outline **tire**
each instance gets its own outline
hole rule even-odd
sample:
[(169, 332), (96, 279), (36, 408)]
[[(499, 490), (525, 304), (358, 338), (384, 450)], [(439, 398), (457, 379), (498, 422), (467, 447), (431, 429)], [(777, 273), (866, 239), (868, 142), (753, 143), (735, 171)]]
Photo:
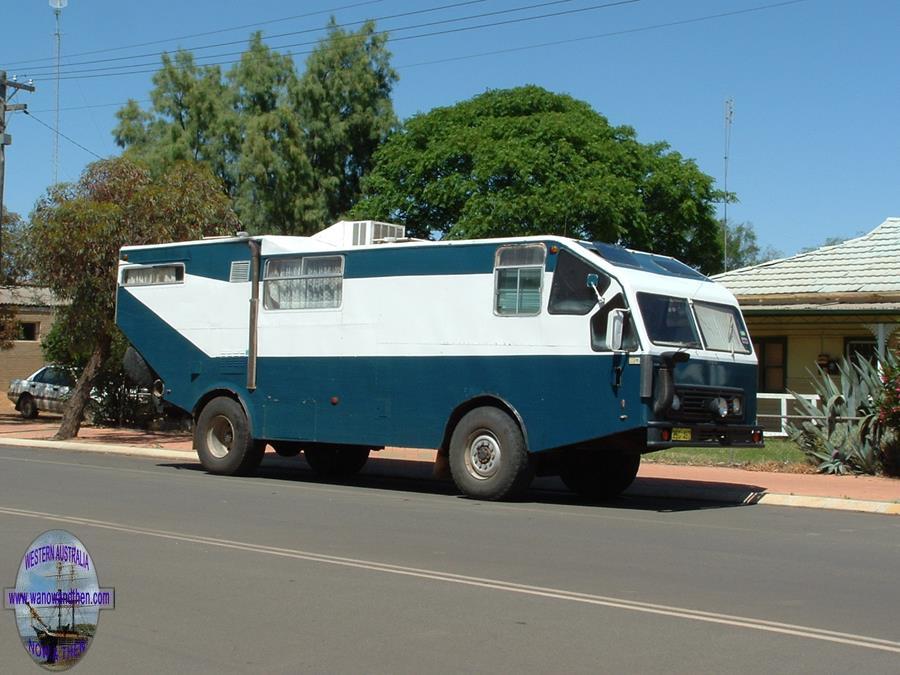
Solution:
[(302, 447), (299, 443), (287, 441), (273, 441), (270, 443), (278, 456), (289, 458), (298, 456), (302, 451)]
[(18, 403), (18, 409), (23, 418), (28, 419), (33, 419), (38, 417), (39, 412), (35, 401), (32, 396), (26, 393), (21, 396)]
[(631, 485), (635, 479), (640, 465), (641, 455), (637, 453), (605, 452), (601, 450), (572, 450), (563, 459), (560, 476), (567, 487), (574, 492), (592, 501), (603, 501), (615, 498)]
[(346, 446), (332, 449), (314, 448), (308, 448), (303, 451), (307, 462), (314, 472), (323, 477), (345, 477), (358, 473), (366, 463), (370, 452), (369, 448), (353, 446)]
[(469, 412), (457, 423), (450, 440), (449, 455), (450, 473), (457, 486), (467, 497), (491, 501), (513, 498), (529, 486), (534, 476), (533, 462), (527, 450), (523, 433), (516, 421), (502, 410), (492, 407), (480, 407)]
[(203, 467), (210, 473), (228, 475), (245, 475), (253, 473), (259, 466), (265, 450), (265, 443), (252, 438), (250, 434), (249, 422), (241, 405), (233, 399), (226, 397), (218, 397), (211, 400), (203, 409), (198, 418), (194, 434), (194, 444)]

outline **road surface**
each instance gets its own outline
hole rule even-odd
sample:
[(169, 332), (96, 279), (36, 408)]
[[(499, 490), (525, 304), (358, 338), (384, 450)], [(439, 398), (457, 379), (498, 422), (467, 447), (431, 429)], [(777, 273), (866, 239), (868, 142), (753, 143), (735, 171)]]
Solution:
[[(116, 587), (116, 609), (101, 613), (97, 636), (79, 667), (86, 673), (232, 672), (401, 673), (543, 672), (612, 673), (900, 673), (900, 583), (900, 521), (898, 517), (764, 506), (718, 507), (709, 503), (627, 497), (605, 506), (583, 505), (564, 492), (535, 488), (517, 503), (485, 503), (459, 497), (449, 483), (430, 480), (419, 467), (385, 460), (371, 461), (362, 474), (348, 483), (319, 482), (301, 461), (267, 457), (258, 477), (212, 477), (192, 463), (0, 447), (0, 586), (11, 587), (26, 547), (44, 529), (67, 528), (88, 547), (103, 586)], [(0, 620), (0, 672), (39, 672), (21, 647), (10, 610)]]

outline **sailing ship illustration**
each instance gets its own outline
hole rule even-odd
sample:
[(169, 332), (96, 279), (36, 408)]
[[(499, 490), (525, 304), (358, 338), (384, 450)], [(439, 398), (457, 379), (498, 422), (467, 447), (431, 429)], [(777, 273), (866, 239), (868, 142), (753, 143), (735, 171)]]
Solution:
[[(77, 588), (74, 581), (82, 579), (94, 579), (90, 577), (76, 576), (74, 565), (57, 562), (56, 575), (43, 575), (55, 578), (57, 591), (54, 604), (41, 606), (41, 610), (51, 610), (43, 615), (33, 606), (26, 601), (31, 617), (31, 625), (40, 648), (40, 655), (42, 663), (49, 666), (57, 665), (62, 666), (71, 664), (79, 660), (87, 648), (93, 636), (96, 624), (84, 621), (76, 622), (76, 611), (78, 603), (78, 594), (63, 592), (63, 580), (67, 580), (70, 591)], [(82, 610), (78, 608), (79, 615)]]

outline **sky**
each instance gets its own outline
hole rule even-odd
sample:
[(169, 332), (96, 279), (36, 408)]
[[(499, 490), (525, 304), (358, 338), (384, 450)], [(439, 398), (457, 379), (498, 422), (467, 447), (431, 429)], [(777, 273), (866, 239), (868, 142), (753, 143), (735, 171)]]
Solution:
[[(100, 0), (71, 0), (61, 12), (61, 74), (59, 84), (59, 181), (75, 181), (90, 161), (120, 153), (112, 138), (116, 110), (132, 97), (146, 106), (160, 52), (186, 48), (222, 63), (238, 56), (215, 56), (242, 50), (252, 30), (261, 30), (270, 46), (293, 54), (300, 72), (309, 46), (291, 46), (320, 38), (330, 15), (343, 25), (374, 17), (379, 29), (389, 31), (392, 62), (400, 76), (392, 97), (399, 118), (462, 101), (487, 90), (533, 84), (586, 101), (613, 124), (633, 126), (642, 142), (664, 141), (724, 187), (726, 143), (725, 101), (734, 100), (726, 185), (740, 200), (728, 206), (729, 223), (752, 222), (760, 244), (790, 255), (831, 238), (849, 238), (870, 231), (888, 217), (900, 215), (900, 55), (895, 34), (900, 23), (900, 3), (893, 0), (566, 0), (371, 0), (254, 1), (162, 0), (141, 3)], [(32, 116), (10, 113), (7, 131), (14, 138), (7, 150), (4, 202), (8, 209), (26, 216), (53, 180), (56, 94), (54, 12), (46, 0), (0, 0), (5, 27), (0, 42), (0, 68), (24, 81), (33, 77), (36, 93), (19, 92), (11, 102), (27, 104)], [(200, 47), (235, 41), (239, 43), (206, 49)]]

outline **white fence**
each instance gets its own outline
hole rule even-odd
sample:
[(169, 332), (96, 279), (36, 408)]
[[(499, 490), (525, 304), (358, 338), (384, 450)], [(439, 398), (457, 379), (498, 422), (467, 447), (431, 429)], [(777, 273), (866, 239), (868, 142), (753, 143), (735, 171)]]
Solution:
[[(758, 407), (757, 415), (759, 422), (763, 427), (767, 436), (772, 437), (787, 437), (786, 425), (789, 419), (795, 419), (803, 414), (793, 394), (781, 393), (757, 393)], [(817, 403), (821, 398), (817, 395), (802, 395), (806, 400)]]

